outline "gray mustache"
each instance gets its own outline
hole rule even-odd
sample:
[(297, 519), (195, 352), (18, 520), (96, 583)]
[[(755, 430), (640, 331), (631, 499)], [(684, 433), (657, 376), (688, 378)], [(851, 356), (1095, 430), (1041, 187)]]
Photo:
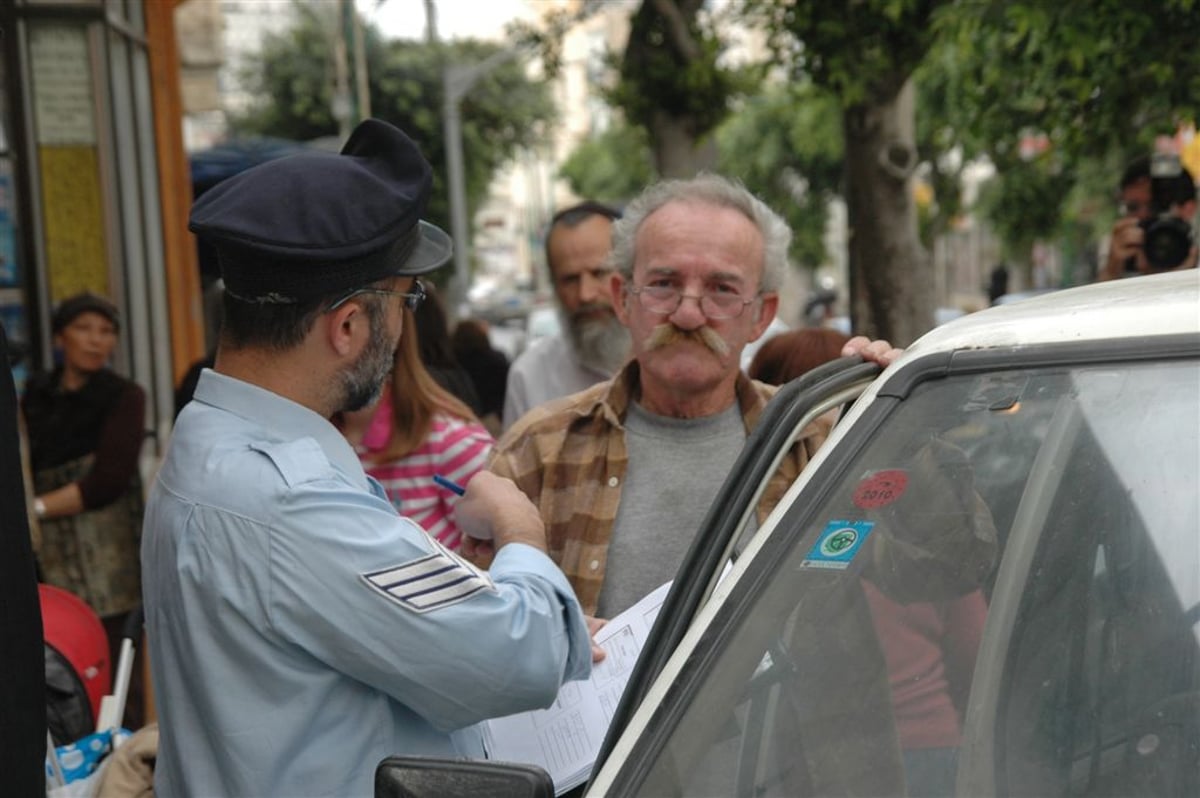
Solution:
[(677, 342), (692, 341), (702, 344), (718, 355), (723, 356), (728, 354), (730, 346), (713, 330), (707, 326), (692, 330), (682, 330), (670, 323), (664, 323), (655, 327), (645, 344), (646, 351), (650, 351)]

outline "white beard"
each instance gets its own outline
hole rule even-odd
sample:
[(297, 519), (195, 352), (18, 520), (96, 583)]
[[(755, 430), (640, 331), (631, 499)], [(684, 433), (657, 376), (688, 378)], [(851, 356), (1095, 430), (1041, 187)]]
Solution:
[(569, 317), (564, 312), (560, 312), (564, 327), (578, 359), (586, 367), (607, 374), (614, 374), (626, 361), (630, 353), (631, 337), (628, 331), (613, 314), (601, 320)]

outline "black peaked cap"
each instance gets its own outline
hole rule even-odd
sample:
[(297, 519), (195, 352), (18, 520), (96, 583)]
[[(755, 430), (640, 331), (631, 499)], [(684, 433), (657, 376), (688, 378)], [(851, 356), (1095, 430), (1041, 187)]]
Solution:
[(291, 303), (359, 288), (391, 276), (409, 276), (427, 273), (445, 264), (453, 253), (450, 239), (441, 229), (420, 219), (431, 191), (432, 172), (417, 146), (405, 133), (385, 122), (370, 118), (356, 127), (339, 154), (313, 151), (268, 161), (225, 180), (203, 194), (193, 207), (188, 228), (215, 247), (227, 292), (239, 300), (263, 303)]

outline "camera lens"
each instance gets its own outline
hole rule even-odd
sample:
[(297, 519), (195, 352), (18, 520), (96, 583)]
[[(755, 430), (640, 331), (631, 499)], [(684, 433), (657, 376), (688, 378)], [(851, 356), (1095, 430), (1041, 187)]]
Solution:
[(1192, 244), (1192, 235), (1190, 226), (1183, 220), (1171, 214), (1166, 214), (1142, 223), (1145, 231), (1143, 248), (1147, 261), (1151, 268), (1158, 270), (1172, 269), (1182, 264), (1189, 254)]

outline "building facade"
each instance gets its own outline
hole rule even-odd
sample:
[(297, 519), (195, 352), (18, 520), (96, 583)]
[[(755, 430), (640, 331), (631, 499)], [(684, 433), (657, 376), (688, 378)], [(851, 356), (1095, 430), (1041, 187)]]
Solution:
[(204, 351), (194, 244), (186, 229), (191, 190), (182, 143), (178, 58), (172, 17), (177, 0), (8, 0), (0, 5), (0, 251), (0, 317), (8, 335), (23, 352), (15, 370), (20, 384), (32, 371), (52, 367), (55, 357), (50, 325), (52, 309), (64, 298), (85, 290), (108, 296), (121, 310), (123, 324), (114, 369), (140, 383), (148, 395), (149, 455), (154, 455), (171, 427), (174, 381)]

